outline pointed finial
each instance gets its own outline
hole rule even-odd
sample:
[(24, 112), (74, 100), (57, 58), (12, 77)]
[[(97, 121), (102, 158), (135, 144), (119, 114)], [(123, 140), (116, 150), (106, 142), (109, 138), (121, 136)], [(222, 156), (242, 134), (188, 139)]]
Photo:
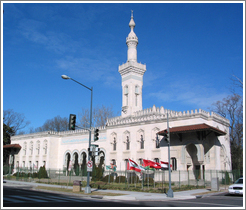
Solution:
[(131, 18), (133, 18), (133, 10), (131, 10)]

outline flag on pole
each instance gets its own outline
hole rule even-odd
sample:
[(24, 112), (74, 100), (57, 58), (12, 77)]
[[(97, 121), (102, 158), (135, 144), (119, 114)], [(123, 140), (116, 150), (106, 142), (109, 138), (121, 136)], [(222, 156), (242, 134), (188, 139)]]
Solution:
[(115, 165), (111, 163), (109, 164), (111, 165), (106, 165), (106, 169), (109, 170), (113, 170), (115, 173), (116, 169), (116, 165)]
[(145, 167), (149, 166), (151, 168), (160, 169), (161, 168), (161, 164), (153, 161), (143, 159), (143, 166)]
[[(166, 162), (160, 161), (161, 165), (161, 169), (163, 170), (168, 169), (168, 164), (169, 166), (168, 162)], [(172, 164), (170, 164), (171, 169), (172, 168)]]
[(127, 170), (133, 170), (137, 172), (140, 172), (145, 170), (144, 167), (143, 167), (139, 165), (135, 162), (132, 160), (130, 158), (127, 164)]

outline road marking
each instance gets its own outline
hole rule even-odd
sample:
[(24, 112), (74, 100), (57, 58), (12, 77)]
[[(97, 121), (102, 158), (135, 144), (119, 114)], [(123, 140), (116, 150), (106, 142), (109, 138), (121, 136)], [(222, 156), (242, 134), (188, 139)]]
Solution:
[(7, 197), (3, 197), (3, 201), (6, 202), (7, 201), (15, 203), (20, 202), (24, 202), (26, 201), (19, 200), (15, 200), (17, 199)]
[(85, 200), (73, 198), (74, 197), (61, 197), (53, 196), (49, 196), (46, 198), (51, 198), (58, 199), (56, 198), (61, 199), (65, 202), (70, 201), (83, 202), (87, 202)]
[(39, 199), (31, 198), (30, 196), (28, 197), (21, 196), (15, 195), (10, 196), (18, 199), (21, 199), (29, 201), (38, 202), (46, 202), (46, 201)]

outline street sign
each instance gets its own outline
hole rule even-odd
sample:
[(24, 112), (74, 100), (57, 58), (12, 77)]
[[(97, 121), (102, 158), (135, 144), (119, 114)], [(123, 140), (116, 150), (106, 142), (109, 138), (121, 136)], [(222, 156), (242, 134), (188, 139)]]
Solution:
[(88, 161), (87, 166), (87, 172), (92, 172), (93, 165), (93, 161)]

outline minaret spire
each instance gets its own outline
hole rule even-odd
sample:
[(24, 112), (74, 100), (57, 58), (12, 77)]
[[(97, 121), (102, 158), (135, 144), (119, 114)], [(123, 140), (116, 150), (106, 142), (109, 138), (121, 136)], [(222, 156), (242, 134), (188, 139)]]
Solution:
[(128, 47), (128, 54), (127, 61), (136, 61), (137, 63), (137, 52), (138, 38), (135, 33), (134, 31), (135, 23), (133, 17), (133, 10), (131, 10), (131, 19), (129, 23), (129, 26), (131, 30), (126, 39), (126, 43)]
[(142, 92), (143, 80), (143, 76), (146, 70), (146, 65), (137, 62), (137, 52), (138, 38), (135, 33), (134, 31), (135, 23), (133, 17), (133, 10), (131, 10), (131, 19), (129, 23), (129, 26), (131, 30), (126, 39), (126, 43), (128, 47), (127, 54), (127, 61), (126, 63), (119, 66), (119, 73), (121, 74), (122, 80), (122, 117), (126, 117), (129, 116), (134, 115), (135, 112), (142, 110)]

